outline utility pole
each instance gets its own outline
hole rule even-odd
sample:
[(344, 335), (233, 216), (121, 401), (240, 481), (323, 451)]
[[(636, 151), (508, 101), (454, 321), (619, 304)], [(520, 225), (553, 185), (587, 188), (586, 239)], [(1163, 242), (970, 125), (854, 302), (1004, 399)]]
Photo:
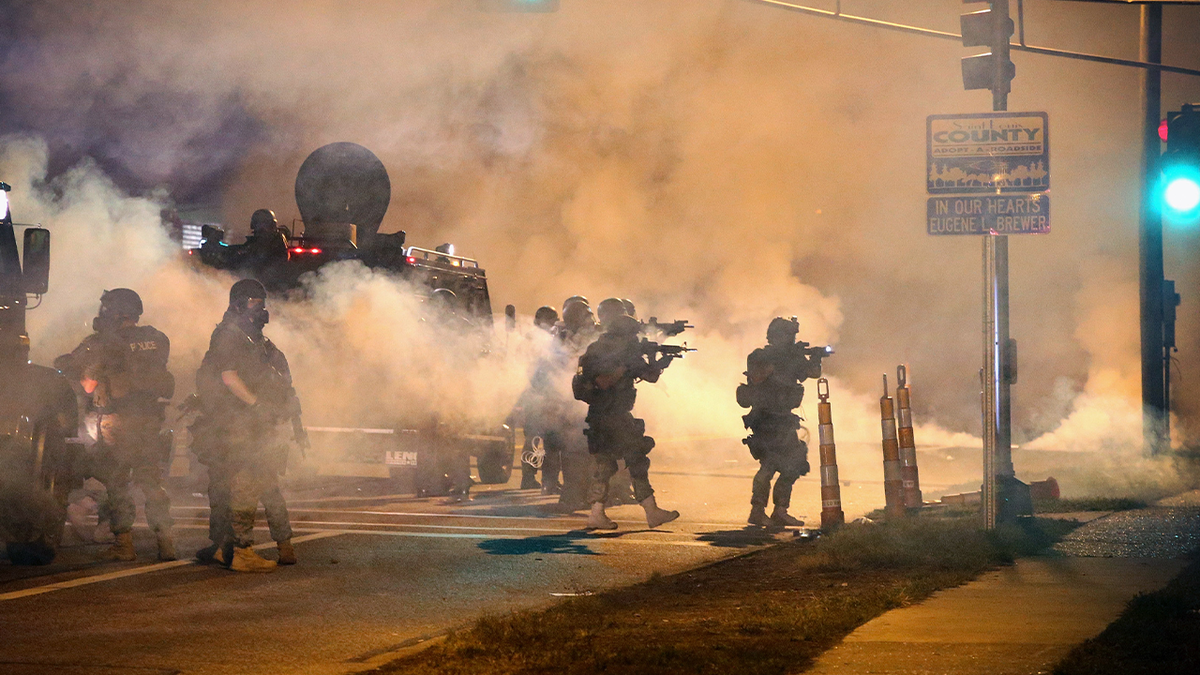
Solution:
[[(1142, 395), (1144, 449), (1150, 455), (1169, 448), (1168, 403), (1165, 399), (1166, 394), (1163, 339), (1164, 301), (1163, 223), (1156, 192), (1161, 170), (1161, 149), (1158, 131), (1161, 115), (1161, 74), (1160, 70), (1146, 69), (1141, 72), (1143, 126), (1142, 194), (1139, 230), (1139, 287)], [(1162, 4), (1142, 4), (1141, 9), (1140, 40), (1140, 60), (1157, 64), (1162, 61)]]

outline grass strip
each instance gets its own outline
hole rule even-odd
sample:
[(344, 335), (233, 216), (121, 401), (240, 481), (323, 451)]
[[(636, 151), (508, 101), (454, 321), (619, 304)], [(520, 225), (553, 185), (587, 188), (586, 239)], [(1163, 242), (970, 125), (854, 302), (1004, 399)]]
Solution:
[(776, 675), (799, 672), (856, 627), (886, 611), (921, 600), (936, 590), (958, 585), (995, 566), (1045, 548), (1074, 528), (1078, 523), (1037, 519), (984, 532), (978, 518), (922, 518), (893, 523), (847, 527), (813, 542), (787, 542), (670, 577), (656, 575), (642, 584), (569, 600), (544, 609), (483, 618), (472, 627), (450, 635), (444, 642), (371, 671), (380, 674), (427, 675), (537, 673), (568, 675), (591, 673)]
[(1122, 511), (1143, 508), (1149, 505), (1145, 500), (1129, 497), (1086, 497), (1069, 499), (1057, 498), (1035, 499), (1033, 503), (1035, 513), (1043, 514), (1106, 511)]
[(1131, 601), (1121, 616), (1099, 635), (1076, 647), (1053, 671), (1057, 675), (1194, 675), (1200, 672), (1200, 559), (1187, 566), (1168, 586), (1156, 592), (1137, 596)]

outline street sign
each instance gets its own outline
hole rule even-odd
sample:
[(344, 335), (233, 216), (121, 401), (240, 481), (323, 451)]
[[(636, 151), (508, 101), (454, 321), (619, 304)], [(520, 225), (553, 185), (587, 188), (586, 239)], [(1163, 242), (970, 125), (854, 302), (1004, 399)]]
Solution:
[(1050, 232), (1050, 199), (1047, 193), (1027, 194), (978, 195), (958, 196), (937, 196), (929, 198), (927, 204), (927, 233), (931, 235), (977, 235), (1044, 234)]
[(1045, 191), (1050, 187), (1048, 128), (1047, 114), (1043, 112), (1021, 113), (995, 112), (975, 114), (932, 115), (927, 118), (927, 190), (929, 194), (948, 194)]

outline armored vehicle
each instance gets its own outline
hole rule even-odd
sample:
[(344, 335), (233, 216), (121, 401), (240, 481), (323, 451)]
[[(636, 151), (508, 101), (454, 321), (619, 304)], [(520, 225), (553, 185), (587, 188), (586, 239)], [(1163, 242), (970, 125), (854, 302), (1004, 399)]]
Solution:
[[(4, 541), (9, 559), (16, 564), (47, 564), (52, 561), (63, 532), (67, 494), (77, 482), (82, 445), (67, 442), (78, 426), (75, 395), (65, 378), (54, 369), (29, 363), (30, 339), (26, 329), (27, 301), (31, 295), (39, 300), (48, 289), (50, 234), (45, 228), (14, 225), (8, 203), (10, 186), (0, 182), (0, 384), (0, 540)], [(16, 238), (16, 227), (23, 227), (23, 262)]]
[[(406, 246), (406, 232), (380, 233), (379, 229), (390, 202), (391, 183), (384, 165), (370, 150), (350, 142), (328, 144), (312, 152), (300, 167), (295, 184), (295, 196), (302, 220), (291, 228), (278, 227), (287, 248), (268, 249), (249, 238), (245, 244), (227, 244), (224, 231), (214, 226), (203, 226), (200, 247), (189, 254), (204, 265), (259, 279), (271, 292), (294, 294), (303, 288), (300, 278), (331, 262), (353, 260), (407, 281), (429, 298), (442, 288), (453, 292), (459, 313), (483, 333), (491, 334), (493, 317), (485, 270), (472, 258), (457, 255), (449, 243), (432, 248)], [(479, 479), (485, 483), (506, 483), (512, 473), (515, 439), (511, 428), (481, 423), (458, 429), (435, 420), (339, 420), (340, 425), (307, 426), (313, 447), (311, 453), (322, 458), (322, 466), (343, 475), (389, 476), (408, 482), (417, 494), (444, 494), (449, 488), (449, 475), (456, 471), (446, 467), (447, 458), (475, 456)], [(306, 413), (307, 418), (320, 420), (320, 415)]]

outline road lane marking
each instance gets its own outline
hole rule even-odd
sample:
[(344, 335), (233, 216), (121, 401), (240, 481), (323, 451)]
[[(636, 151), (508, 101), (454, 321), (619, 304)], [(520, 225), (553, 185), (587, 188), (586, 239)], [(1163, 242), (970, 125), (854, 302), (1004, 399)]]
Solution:
[[(558, 528), (505, 527), (444, 525), (409, 523), (326, 521), (303, 520), (294, 522), (293, 526), (298, 529), (313, 526), (336, 527), (341, 531), (357, 533), (362, 532), (385, 533), (394, 532), (396, 528), (418, 528), (444, 530), (460, 530), (490, 532), (527, 532), (566, 536), (572, 532), (582, 531), (582, 527), (566, 530)], [(700, 536), (714, 534), (709, 531), (660, 531), (659, 534), (668, 534), (676, 536)], [(205, 519), (185, 516), (179, 518), (199, 521), (200, 525), (189, 526), (189, 529), (203, 529), (207, 527)], [(634, 531), (648, 531), (640, 527), (639, 521), (616, 521), (627, 525)], [(476, 538), (523, 538), (510, 535), (497, 534), (493, 537), (480, 533)], [(356, 528), (376, 527), (381, 528), (393, 528), (392, 530), (340, 529), (345, 527)], [(442, 536), (452, 537), (454, 533), (448, 533)], [(422, 533), (412, 532), (413, 537)]]
[[(409, 532), (371, 530), (343, 529), (335, 531), (340, 534), (349, 534), (422, 538), (488, 540), (501, 539), (519, 541), (528, 538), (509, 535), (492, 535), (488, 534)], [(606, 542), (629, 544), (646, 544), (670, 546), (699, 547), (713, 547), (713, 543), (689, 540), (624, 539), (618, 536), (602, 536), (584, 535), (576, 536), (571, 532), (560, 532), (560, 538), (579, 543)]]
[[(297, 509), (289, 506), (289, 513), (329, 513), (411, 517), (512, 520), (532, 520), (540, 522), (551, 522), (564, 521), (575, 524), (581, 524), (587, 517), (582, 515), (543, 517), (539, 516), (512, 516), (478, 515), (455, 513), (400, 512), (344, 509)], [(745, 523), (740, 521), (718, 522), (695, 522), (687, 521), (689, 525), (705, 527), (731, 527), (739, 530), (745, 527)], [(182, 510), (207, 511), (209, 506), (172, 506), (172, 509)], [(642, 521), (636, 520), (632, 521), (619, 519), (614, 522), (634, 525)], [(439, 526), (419, 524), (410, 524), (415, 527), (465, 527), (463, 526)], [(297, 521), (301, 523), (311, 523), (320, 521)], [(486, 529), (481, 527), (477, 528), (467, 527), (467, 529)], [(536, 528), (513, 528), (532, 530)], [(399, 525), (410, 525), (404, 522)], [(352, 524), (367, 524), (365, 523), (348, 523)]]
[[(187, 559), (158, 563), (134, 568), (68, 580), (0, 594), (0, 602), (62, 590), (174, 568), (200, 564), (195, 559)], [(312, 534), (292, 538), (293, 544), (340, 535), (340, 531), (320, 531)], [(275, 542), (267, 542), (253, 546), (256, 551), (273, 546)]]

